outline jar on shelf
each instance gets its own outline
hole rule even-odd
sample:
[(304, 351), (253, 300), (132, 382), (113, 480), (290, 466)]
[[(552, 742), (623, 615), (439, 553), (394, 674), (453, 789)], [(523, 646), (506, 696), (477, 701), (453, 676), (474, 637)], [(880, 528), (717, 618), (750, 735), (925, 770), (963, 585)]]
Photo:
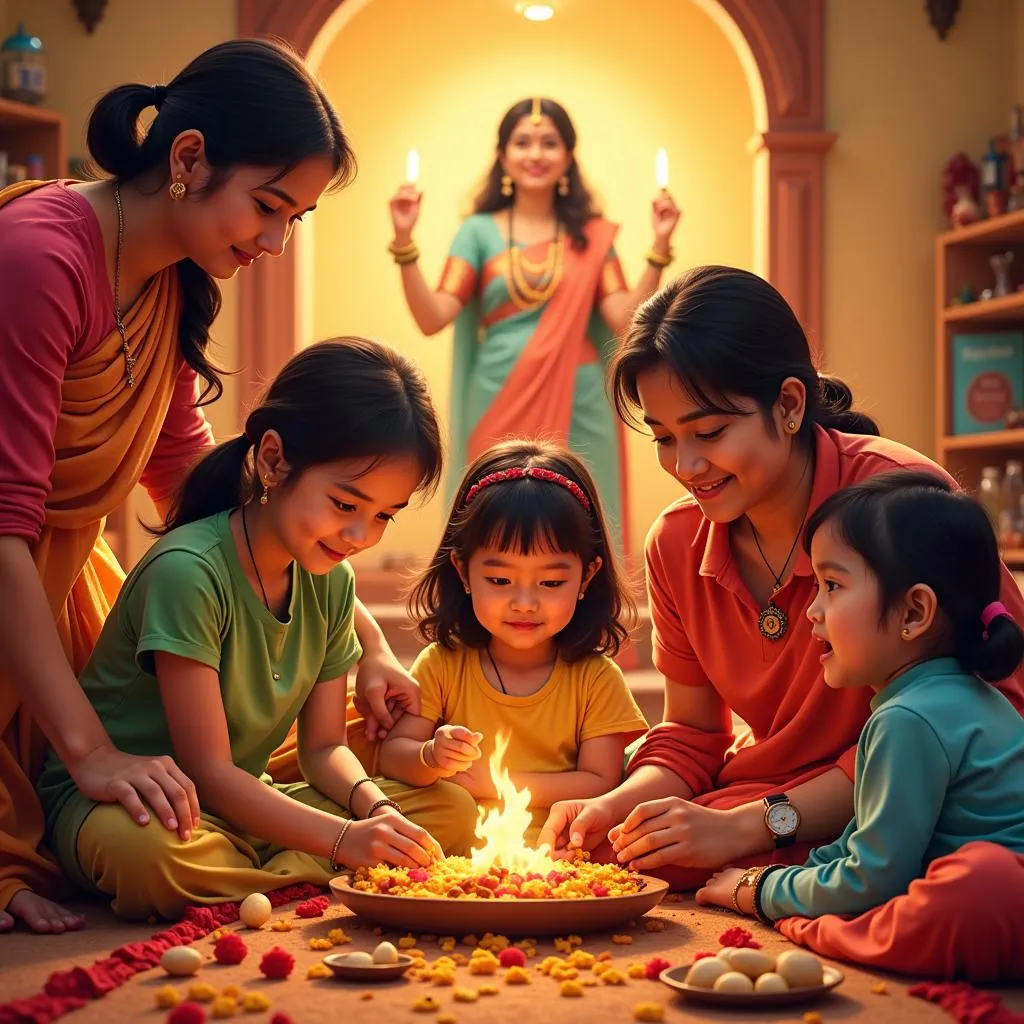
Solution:
[(982, 468), (978, 499), (988, 516), (994, 531), (999, 531), (999, 517), (1002, 506), (1001, 484), (1002, 480), (1002, 469), (996, 465)]
[(1024, 464), (1019, 460), (1008, 460), (1005, 465), (1005, 469), (1001, 485), (1001, 504), (999, 516), (999, 526), (997, 532), (1000, 544), (1005, 547), (1022, 547), (1021, 500), (1024, 496)]
[(23, 24), (19, 23), (17, 31), (0, 45), (0, 96), (27, 104), (38, 104), (45, 100), (47, 92), (47, 58), (40, 38), (26, 34)]

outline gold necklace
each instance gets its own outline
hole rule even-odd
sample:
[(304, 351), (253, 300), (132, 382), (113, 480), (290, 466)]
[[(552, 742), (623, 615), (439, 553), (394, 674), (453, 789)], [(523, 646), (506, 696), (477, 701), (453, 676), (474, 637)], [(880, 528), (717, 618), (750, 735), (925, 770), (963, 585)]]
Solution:
[(133, 371), (137, 358), (131, 355), (127, 339), (126, 329), (121, 316), (120, 307), (120, 276), (123, 241), (123, 212), (119, 188), (119, 182), (115, 180), (113, 191), (118, 217), (118, 236), (115, 263), (114, 288), (114, 315), (116, 327), (122, 340), (122, 350), (125, 359), (127, 384), (130, 389), (134, 388), (136, 382)]
[[(562, 241), (560, 222), (556, 221), (555, 238), (549, 243), (546, 257), (540, 264), (527, 260), (516, 246), (514, 240), (512, 207), (509, 211), (508, 289), (510, 297), (517, 308), (523, 311), (533, 309), (549, 300), (560, 283), (564, 267), (564, 248)], [(533, 276), (534, 280), (530, 280), (527, 273)]]

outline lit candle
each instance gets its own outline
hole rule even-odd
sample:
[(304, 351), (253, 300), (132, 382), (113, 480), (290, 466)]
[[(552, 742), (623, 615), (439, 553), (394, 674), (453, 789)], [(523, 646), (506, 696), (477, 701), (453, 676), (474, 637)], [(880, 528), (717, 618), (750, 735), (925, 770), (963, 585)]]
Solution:
[(663, 148), (659, 148), (656, 153), (656, 182), (658, 187), (663, 190), (667, 190), (669, 179), (668, 160), (667, 151)]
[(406, 181), (411, 184), (417, 184), (420, 168), (420, 160), (418, 151), (414, 149), (410, 149), (407, 154), (406, 171)]

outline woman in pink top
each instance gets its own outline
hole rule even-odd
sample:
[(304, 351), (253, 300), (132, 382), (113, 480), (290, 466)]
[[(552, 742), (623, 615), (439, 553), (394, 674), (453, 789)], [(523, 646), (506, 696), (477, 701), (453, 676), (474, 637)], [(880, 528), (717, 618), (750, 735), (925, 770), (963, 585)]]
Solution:
[[(354, 171), (354, 156), (330, 102), (297, 57), (283, 46), (259, 40), (235, 40), (215, 46), (194, 60), (166, 86), (123, 85), (100, 99), (88, 126), (88, 149), (108, 179), (86, 183), (26, 181), (0, 192), (0, 591), (6, 600), (0, 632), (0, 932), (10, 930), (18, 917), (36, 932), (59, 932), (83, 922), (46, 898), (67, 891), (54, 862), (41, 847), (43, 818), (33, 787), (47, 741), (69, 768), (79, 789), (98, 802), (121, 802), (140, 824), (175, 830), (186, 840), (198, 816), (194, 787), (171, 760), (134, 757), (115, 749), (75, 678), (87, 659), (123, 576), (101, 536), (104, 519), (141, 481), (163, 515), (188, 467), (213, 438), (198, 402), (217, 398), (222, 387), (206, 350), (221, 297), (215, 280), (226, 280), (261, 256), (281, 254), (295, 222), (312, 209), (326, 188), (344, 184)], [(383, 713), (393, 661), (373, 620), (361, 609), (358, 630), (375, 663), (361, 681), (374, 678), (378, 713)], [(150, 106), (158, 111), (144, 137), (136, 133), (140, 115)]]
[[(836, 489), (898, 467), (919, 468), (949, 479), (941, 467), (903, 445), (877, 437), (874, 421), (853, 411), (848, 387), (815, 371), (806, 337), (790, 307), (770, 284), (743, 270), (714, 266), (694, 269), (640, 307), (610, 375), (618, 415), (651, 431), (661, 466), (687, 493), (659, 516), (646, 539), (646, 568), (654, 638), (654, 664), (666, 678), (665, 721), (647, 733), (628, 765), (628, 777), (616, 790), (595, 799), (555, 804), (540, 838), (555, 846), (612, 844), (606, 854), (634, 868), (665, 875), (677, 889), (697, 888), (719, 867), (772, 861), (801, 863), (812, 846), (836, 839), (852, 816), (856, 742), (869, 713), (868, 692), (826, 688), (807, 612), (816, 592), (810, 563), (799, 542), (806, 517)], [(1002, 600), (1016, 620), (1024, 622), (1024, 598), (1004, 567)], [(999, 685), (1018, 710), (1024, 710), (1024, 694), (1019, 674)]]

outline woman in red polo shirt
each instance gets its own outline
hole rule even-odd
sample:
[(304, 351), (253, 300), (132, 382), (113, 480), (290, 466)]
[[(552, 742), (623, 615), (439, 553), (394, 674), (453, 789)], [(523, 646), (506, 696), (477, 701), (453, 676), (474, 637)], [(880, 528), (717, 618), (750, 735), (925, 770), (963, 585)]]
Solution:
[[(790, 307), (773, 287), (748, 271), (714, 266), (694, 269), (640, 307), (610, 374), (614, 401), (623, 420), (650, 428), (662, 468), (680, 482), (686, 494), (662, 512), (646, 539), (646, 570), (654, 633), (653, 662), (666, 679), (665, 720), (646, 735), (630, 761), (626, 781), (603, 797), (554, 804), (540, 839), (559, 849), (571, 844), (593, 849), (609, 838), (608, 857), (669, 879), (675, 889), (694, 889), (725, 864), (802, 863), (811, 847), (835, 840), (852, 817), (856, 742), (869, 713), (870, 690), (827, 688), (806, 612), (816, 593), (810, 563), (799, 542), (806, 516), (834, 491), (880, 472), (900, 467), (923, 469), (950, 479), (938, 465), (906, 446), (881, 438), (869, 417), (851, 411), (851, 393), (843, 383), (816, 373), (804, 332)], [(1005, 568), (1002, 599), (1014, 619), (1024, 624), (1024, 598)], [(1024, 711), (1021, 674), (999, 684), (1016, 709)]]

